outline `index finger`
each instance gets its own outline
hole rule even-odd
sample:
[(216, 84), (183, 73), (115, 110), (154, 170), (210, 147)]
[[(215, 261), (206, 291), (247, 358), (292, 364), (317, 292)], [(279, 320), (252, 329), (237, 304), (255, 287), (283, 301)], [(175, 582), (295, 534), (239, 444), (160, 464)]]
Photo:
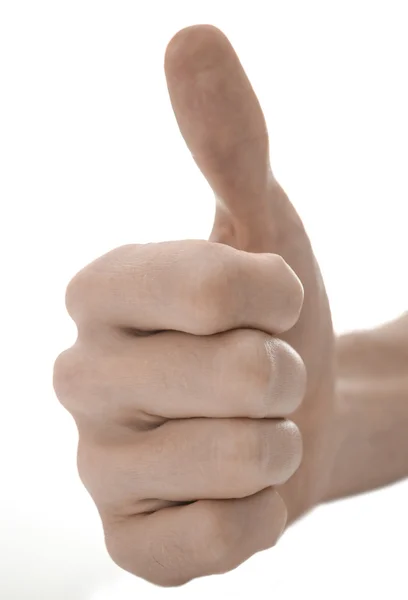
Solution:
[(199, 335), (208, 335), (238, 328), (254, 328), (273, 334), (289, 330), (298, 320), (303, 301), (303, 287), (295, 273), (279, 255), (245, 252), (223, 244), (197, 240), (190, 240), (137, 245), (129, 245), (118, 248), (99, 258), (77, 274), (70, 283), (67, 290), (66, 301), (68, 312), (79, 327), (89, 323), (104, 324), (118, 328), (144, 331), (173, 330)]

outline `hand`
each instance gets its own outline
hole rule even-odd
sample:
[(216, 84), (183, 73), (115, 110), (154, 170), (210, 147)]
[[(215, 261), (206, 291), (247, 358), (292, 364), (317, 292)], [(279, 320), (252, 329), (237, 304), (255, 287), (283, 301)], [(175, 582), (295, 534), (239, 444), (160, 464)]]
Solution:
[(272, 175), (268, 155), (268, 139), (261, 109), (232, 47), (220, 31), (210, 26), (196, 26), (178, 32), (167, 48), (165, 66), (171, 100), (182, 134), (197, 163), (217, 196), (217, 212), (210, 241), (186, 241), (118, 247), (76, 274), (67, 289), (67, 309), (79, 328), (77, 343), (57, 357), (53, 381), (60, 401), (74, 415), (79, 431), (78, 466), (82, 481), (96, 502), (104, 527), (107, 547), (113, 559), (125, 569), (159, 585), (179, 585), (195, 577), (230, 570), (257, 551), (273, 545), (289, 522), (323, 498), (331, 463), (330, 434), (333, 411), (333, 334), (326, 294), (310, 244), (299, 217)]

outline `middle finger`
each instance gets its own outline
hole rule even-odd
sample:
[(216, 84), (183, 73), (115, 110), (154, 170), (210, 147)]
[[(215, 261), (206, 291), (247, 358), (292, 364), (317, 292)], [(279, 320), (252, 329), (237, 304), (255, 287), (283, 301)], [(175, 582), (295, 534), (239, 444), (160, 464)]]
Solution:
[(231, 331), (211, 336), (197, 336), (176, 332), (163, 332), (148, 337), (130, 338), (122, 345), (121, 350), (97, 356), (75, 347), (67, 351), (64, 380), (69, 384), (58, 390), (61, 398), (80, 421), (82, 414), (99, 429), (106, 429), (110, 423), (131, 426), (143, 420), (156, 420), (201, 417), (224, 418), (228, 417), (275, 418), (287, 416), (296, 410), (302, 401), (306, 384), (305, 367), (299, 355), (285, 342), (260, 331), (247, 329)]
[(299, 466), (302, 455), (302, 443), (299, 430), (293, 422), (285, 420), (261, 419), (197, 419), (167, 421), (157, 429), (138, 434), (134, 440), (115, 447), (88, 445), (84, 439), (80, 445), (78, 464), (82, 480), (98, 506), (111, 512), (120, 511), (122, 517), (139, 511), (142, 500), (155, 499), (174, 502), (183, 502), (206, 498), (213, 499), (246, 497), (267, 487), (284, 483), (292, 476)]

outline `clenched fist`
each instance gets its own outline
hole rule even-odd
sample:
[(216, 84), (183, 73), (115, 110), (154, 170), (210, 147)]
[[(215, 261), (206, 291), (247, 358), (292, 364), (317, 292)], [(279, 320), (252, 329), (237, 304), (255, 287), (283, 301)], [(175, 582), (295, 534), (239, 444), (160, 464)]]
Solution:
[(333, 417), (333, 335), (327, 298), (316, 261), (300, 219), (270, 170), (266, 125), (258, 101), (231, 45), (220, 31), (207, 25), (184, 29), (171, 40), (166, 53), (165, 68), (171, 100), (181, 132), (197, 164), (214, 191), (218, 207), (210, 241), (185, 241), (120, 247), (93, 262), (74, 277), (67, 289), (67, 310), (78, 326), (78, 341), (56, 359), (53, 383), (60, 401), (74, 415), (79, 431), (78, 467), (83, 482), (97, 505), (104, 527), (107, 547), (113, 559), (123, 568), (159, 585), (179, 585), (193, 578), (232, 569), (254, 553), (274, 545), (287, 524), (322, 499), (331, 465), (331, 432)]

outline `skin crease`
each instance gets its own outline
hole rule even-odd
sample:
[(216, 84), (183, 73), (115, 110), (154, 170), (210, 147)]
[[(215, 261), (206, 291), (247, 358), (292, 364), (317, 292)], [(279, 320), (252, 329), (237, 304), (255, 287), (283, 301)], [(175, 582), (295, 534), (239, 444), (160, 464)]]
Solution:
[[(181, 132), (192, 155), (215, 194), (217, 210), (210, 239), (122, 246), (95, 260), (74, 277), (67, 288), (67, 310), (78, 326), (78, 341), (55, 360), (54, 385), (60, 401), (73, 414), (79, 430), (78, 465), (80, 476), (100, 512), (109, 554), (123, 568), (160, 586), (176, 586), (197, 577), (231, 570), (255, 553), (274, 545), (288, 524), (322, 501), (387, 483), (407, 474), (408, 449), (402, 424), (408, 425), (406, 376), (406, 338), (401, 327), (382, 328), (377, 334), (357, 333), (335, 340), (325, 288), (310, 242), (296, 211), (272, 174), (266, 125), (259, 103), (229, 41), (217, 28), (205, 25), (184, 28), (169, 43), (164, 60), (171, 103)], [(383, 363), (391, 352), (395, 371), (377, 369), (386, 396), (394, 380), (392, 409), (384, 428), (382, 394), (377, 392), (375, 416), (371, 416), (372, 390), (366, 385), (374, 364)], [(391, 469), (384, 455), (384, 447), (397, 457)], [(381, 439), (377, 451), (371, 439)]]

